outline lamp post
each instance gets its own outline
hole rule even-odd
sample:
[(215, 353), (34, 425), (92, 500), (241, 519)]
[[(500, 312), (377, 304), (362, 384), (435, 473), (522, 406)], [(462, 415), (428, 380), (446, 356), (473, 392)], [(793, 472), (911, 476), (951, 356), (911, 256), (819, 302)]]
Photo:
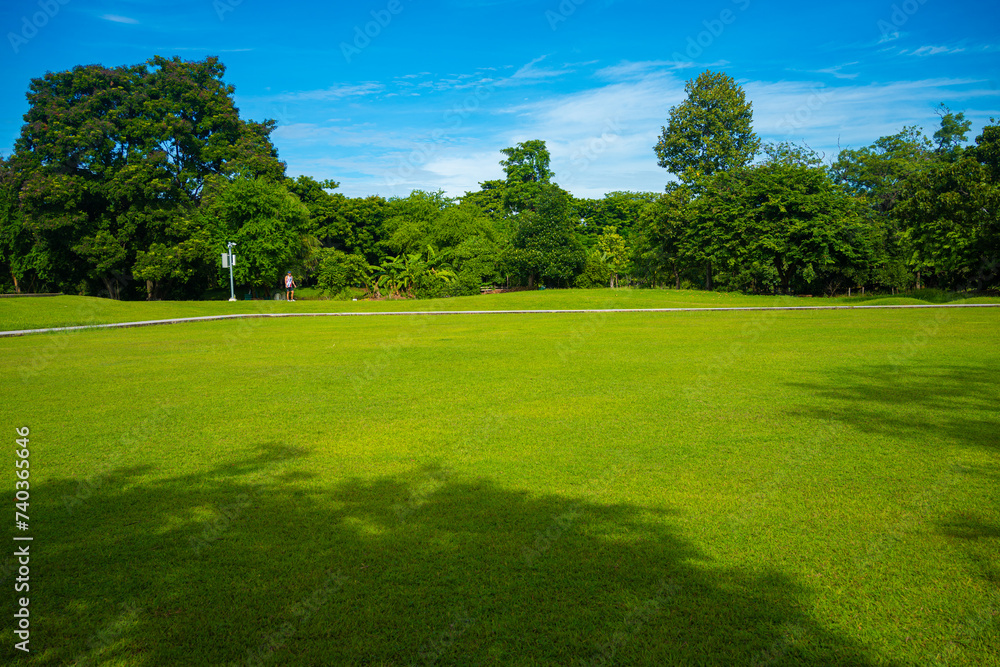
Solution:
[(231, 295), (229, 301), (234, 302), (236, 301), (233, 278), (233, 266), (235, 259), (234, 255), (232, 253), (232, 248), (237, 245), (233, 242), (227, 242), (227, 257), (223, 258), (229, 261), (224, 262), (229, 268), (230, 277)]

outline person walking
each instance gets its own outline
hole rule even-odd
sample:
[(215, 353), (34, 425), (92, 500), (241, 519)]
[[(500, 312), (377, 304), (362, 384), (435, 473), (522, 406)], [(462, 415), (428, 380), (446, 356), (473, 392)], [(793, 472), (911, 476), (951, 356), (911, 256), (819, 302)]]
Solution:
[(296, 284), (293, 277), (291, 272), (288, 272), (285, 277), (286, 299), (289, 301), (294, 301), (294, 290), (297, 285)]

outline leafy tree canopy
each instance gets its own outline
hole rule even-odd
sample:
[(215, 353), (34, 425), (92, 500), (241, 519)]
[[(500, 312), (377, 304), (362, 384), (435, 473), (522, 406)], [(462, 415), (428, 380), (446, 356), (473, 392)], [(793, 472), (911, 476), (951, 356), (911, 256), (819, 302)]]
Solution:
[(931, 151), (932, 145), (917, 126), (907, 126), (895, 135), (881, 137), (871, 145), (860, 149), (843, 149), (832, 166), (833, 179), (845, 185), (853, 192), (868, 199), (875, 210), (881, 213), (888, 212), (894, 206), (900, 195), (903, 184), (909, 175), (929, 165), (932, 159)]
[(705, 71), (694, 80), (689, 80), (684, 88), (688, 96), (681, 104), (670, 109), (667, 127), (663, 127), (660, 139), (654, 148), (659, 165), (685, 180), (691, 180), (701, 176), (709, 176), (717, 172), (735, 169), (749, 164), (759, 150), (760, 142), (752, 127), (752, 103), (747, 101), (742, 87), (726, 74)]
[(940, 117), (940, 127), (933, 135), (937, 148), (938, 153), (944, 155), (951, 155), (956, 153), (966, 141), (966, 137), (971, 127), (971, 121), (965, 119), (964, 112), (954, 113), (942, 102), (937, 112)]
[(79, 283), (102, 283), (108, 296), (118, 297), (135, 278), (146, 277), (148, 295), (159, 292), (159, 281), (173, 279), (182, 283), (194, 275), (181, 265), (198, 254), (186, 240), (200, 233), (190, 221), (210, 178), (238, 174), (280, 181), (285, 170), (268, 138), (274, 122), (242, 122), (233, 101), (234, 88), (222, 80), (226, 68), (214, 56), (195, 63), (156, 56), (143, 64), (110, 68), (99, 65), (79, 66), (31, 80), (27, 97), (30, 107), (12, 158), (22, 180), (19, 195), (23, 225), (35, 239), (34, 246), (48, 255), (42, 264), (52, 268), (48, 276), (61, 290), (76, 291)]
[(535, 208), (538, 199), (542, 194), (554, 175), (549, 167), (550, 157), (544, 141), (538, 140), (531, 140), (500, 150), (507, 157), (499, 162), (506, 172), (503, 195), (505, 207), (508, 211), (517, 212)]

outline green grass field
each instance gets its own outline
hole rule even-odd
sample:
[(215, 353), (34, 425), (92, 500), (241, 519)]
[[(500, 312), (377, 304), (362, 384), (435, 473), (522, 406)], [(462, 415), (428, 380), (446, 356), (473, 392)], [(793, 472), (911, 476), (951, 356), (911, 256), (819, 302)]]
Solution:
[[(591, 290), (550, 290), (425, 300), (346, 301), (307, 299), (293, 303), (281, 301), (196, 301), (128, 302), (89, 297), (0, 298), (0, 331), (192, 317), (232, 314), (315, 312), (356, 312), (478, 310), (651, 308), (671, 308), (866, 305), (915, 305), (932, 303), (919, 298), (882, 296), (825, 298), (775, 297), (686, 290), (609, 289)], [(954, 303), (1000, 303), (996, 296), (954, 300)], [(316, 291), (301, 290), (314, 296)]]
[[(941, 310), (784, 311), (252, 319), (0, 338), (0, 415), (12, 452), (0, 480), (14, 490), (15, 427), (30, 426), (30, 532), (7, 531), (31, 537), (31, 654), (18, 662), (41, 665), (88, 664), (649, 665), (979, 665), (1000, 663), (1000, 308)], [(467, 309), (766, 305), (764, 296), (602, 291), (530, 293), (418, 302), (257, 304), (283, 308)], [(79, 323), (81, 307), (103, 322), (214, 314), (239, 303), (127, 304), (63, 298), (0, 300), (2, 330)], [(0, 576), (12, 602), (16, 563), (3, 555)], [(8, 652), (15, 641), (11, 611), (0, 632)]]

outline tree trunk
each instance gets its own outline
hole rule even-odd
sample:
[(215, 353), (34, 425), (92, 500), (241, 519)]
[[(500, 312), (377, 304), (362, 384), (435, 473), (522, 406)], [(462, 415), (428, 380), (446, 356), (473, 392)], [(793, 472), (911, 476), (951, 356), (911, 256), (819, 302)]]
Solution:
[(15, 288), (15, 293), (19, 294), (21, 293), (17, 278), (17, 277), (12, 269), (11, 273), (13, 280)]
[(673, 264), (673, 271), (675, 279), (676, 285), (676, 289), (680, 291), (681, 283), (678, 270), (676, 260)]
[(711, 259), (707, 260), (706, 273), (705, 289), (710, 291), (713, 289), (712, 274), (712, 263)]
[(112, 277), (110, 279), (102, 274), (101, 279), (105, 285), (110, 298), (114, 300), (119, 300), (119, 295), (118, 282), (116, 278)]

